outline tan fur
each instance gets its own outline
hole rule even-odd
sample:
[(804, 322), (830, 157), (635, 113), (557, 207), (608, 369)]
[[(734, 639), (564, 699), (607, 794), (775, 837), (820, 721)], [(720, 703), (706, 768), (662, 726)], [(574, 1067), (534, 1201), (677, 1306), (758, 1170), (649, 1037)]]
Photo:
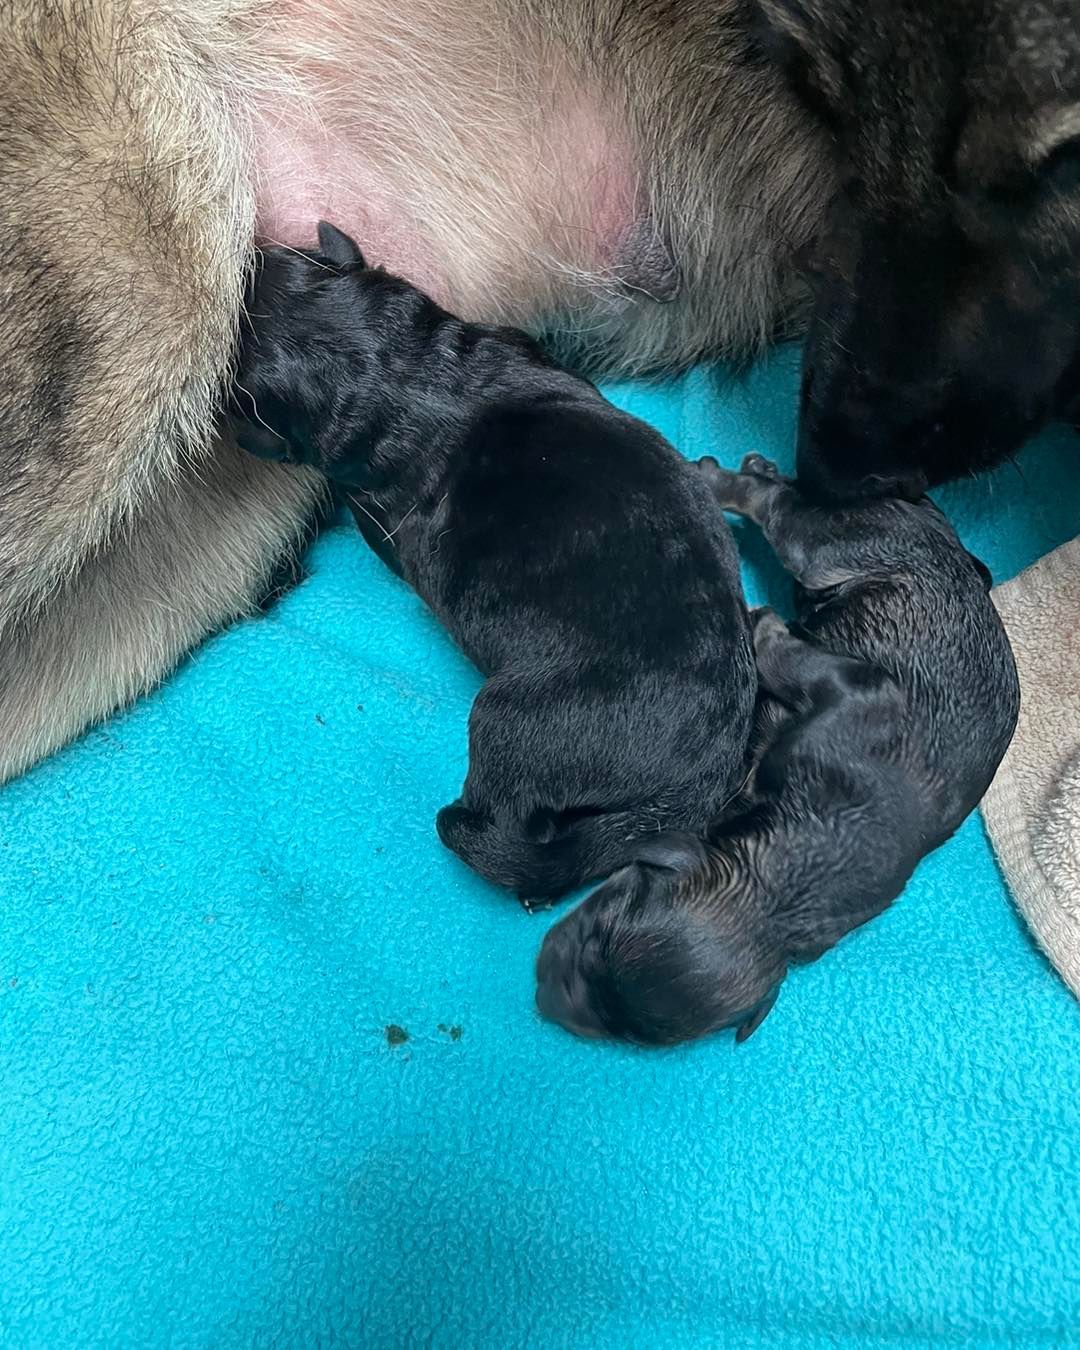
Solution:
[[(382, 0), (362, 0), (346, 5), (304, 0), (251, 25), (251, 40), (263, 69), (279, 75), (271, 128), (256, 126), (256, 140), (296, 141), (300, 154), (321, 157), (347, 147), (365, 162), (377, 188), (391, 193), (402, 230), (422, 240), (415, 280), (439, 291), (439, 299), (467, 317), (499, 317), (507, 322), (534, 323), (568, 288), (559, 270), (571, 266), (588, 218), (559, 177), (559, 124), (567, 102), (586, 99), (562, 61), (535, 57), (541, 41), (523, 28), (507, 0), (477, 0), (447, 6), (438, 0), (413, 0), (391, 7)], [(366, 204), (354, 188), (344, 187), (344, 206), (363, 213)], [(578, 154), (588, 157), (594, 148), (583, 144)], [(438, 262), (430, 277), (428, 259)], [(301, 191), (306, 175), (296, 174)]]
[(221, 91), (200, 75), (199, 63), (215, 50), (215, 14), (206, 5), (199, 24), (182, 7), (154, 6), (150, 13), (101, 0), (54, 5), (18, 4), (0, 10), (5, 67), (0, 104), (5, 149), (0, 160), (0, 263), (4, 301), (0, 307), (0, 425), (4, 441), (4, 490), (0, 497), (0, 625), (41, 602), (161, 479), (174, 474), (183, 455), (203, 456), (237, 315), (252, 203)]
[[(712, 351), (751, 351), (787, 320), (795, 300), (786, 260), (811, 231), (827, 185), (801, 121), (766, 74), (735, 73), (724, 0), (635, 0), (360, 0), (328, 10), (325, 0), (0, 0), (4, 76), (0, 104), (0, 778), (16, 772), (160, 678), (206, 632), (245, 610), (275, 561), (292, 548), (319, 495), (312, 485), (213, 447), (212, 424), (228, 367), (253, 236), (268, 107), (301, 138), (324, 144), (352, 135), (445, 276), (446, 297), (470, 314), (555, 330), (556, 346), (602, 370), (639, 370), (683, 364)], [(587, 205), (564, 181), (560, 166), (574, 156), (590, 185), (607, 171), (612, 146), (627, 170), (611, 190), (629, 194), (672, 247), (684, 283), (676, 300), (663, 306), (627, 289), (616, 266), (596, 265)]]
[(819, 129), (795, 106), (776, 73), (765, 67), (750, 68), (743, 58), (745, 38), (736, 19), (741, 7), (728, 0), (682, 0), (677, 4), (629, 6), (616, 0), (586, 0), (577, 6), (530, 0), (530, 4), (560, 32), (568, 50), (582, 50), (618, 101), (635, 135), (639, 159), (647, 168), (647, 193), (660, 228), (670, 242), (684, 282), (676, 304), (641, 306), (609, 328), (609, 346), (636, 370), (686, 364), (710, 356), (743, 357), (799, 325), (804, 295), (792, 270), (792, 256), (811, 240), (832, 187), (829, 163)]
[[(685, 0), (677, 8), (611, 0), (412, 0), (391, 8), (382, 0), (329, 4), (325, 0), (299, 0), (252, 29), (262, 68), (291, 81), (291, 97), (277, 100), (274, 118), (307, 150), (358, 144), (381, 182), (391, 185), (404, 229), (422, 235), (438, 264), (440, 299), (469, 318), (496, 318), (546, 332), (563, 354), (596, 370), (630, 373), (682, 366), (717, 352), (741, 357), (762, 347), (797, 313), (800, 298), (789, 260), (811, 237), (830, 185), (819, 135), (768, 69), (748, 70), (738, 56), (743, 37), (726, 19), (731, 0)], [(564, 172), (569, 159), (592, 188), (607, 170), (606, 152), (626, 157), (634, 181), (626, 187), (670, 244), (683, 279), (677, 300), (662, 306), (624, 288), (618, 268), (592, 266), (590, 210)]]
[(121, 705), (149, 690), (205, 635), (248, 612), (284, 548), (298, 544), (300, 524), (310, 516), (323, 491), (319, 478), (259, 461), (225, 445), (200, 471), (187, 467), (141, 507), (136, 507), (112, 540), (86, 558), (76, 573), (55, 591), (46, 610), (9, 627), (0, 646), (0, 781), (18, 773)]

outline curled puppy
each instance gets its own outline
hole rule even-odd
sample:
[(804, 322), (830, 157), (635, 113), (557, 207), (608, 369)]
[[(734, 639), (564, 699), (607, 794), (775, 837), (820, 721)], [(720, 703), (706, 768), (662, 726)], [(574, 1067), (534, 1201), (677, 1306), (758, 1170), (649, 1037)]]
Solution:
[(879, 500), (827, 509), (812, 505), (766, 461), (751, 455), (736, 475), (705, 459), (700, 467), (723, 506), (755, 520), (797, 583), (798, 623), (790, 630), (770, 609), (755, 612), (754, 643), (762, 695), (757, 720), (760, 754), (738, 809), (721, 817), (703, 841), (683, 836), (641, 843), (637, 857), (548, 933), (538, 961), (538, 1008), (577, 1033), (669, 1044), (735, 1025), (744, 1040), (766, 1016), (790, 964), (813, 960), (897, 897), (920, 860), (950, 836), (983, 796), (1012, 737), (1019, 709), (1019, 688), (1010, 645), (988, 593), (989, 573), (962, 546), (945, 518), (930, 501)]
[(469, 769), (459, 800), (438, 813), (440, 838), (481, 875), (529, 900), (553, 898), (624, 863), (637, 836), (669, 828), (702, 829), (742, 780), (756, 687), (748, 617), (742, 600), (734, 541), (709, 483), (652, 428), (608, 404), (591, 384), (558, 368), (523, 333), (457, 321), (408, 283), (366, 266), (352, 241), (324, 223), (317, 255), (269, 249), (255, 282), (236, 378), (233, 424), (239, 444), (255, 453), (315, 466), (344, 486), (369, 543), (421, 596), (488, 679), (474, 703), (469, 727)]

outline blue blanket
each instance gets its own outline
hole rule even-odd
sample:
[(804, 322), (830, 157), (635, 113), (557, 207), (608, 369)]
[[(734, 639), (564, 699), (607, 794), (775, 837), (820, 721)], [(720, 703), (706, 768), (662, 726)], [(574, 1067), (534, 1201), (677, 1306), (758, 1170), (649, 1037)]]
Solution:
[[(552, 916), (530, 917), (440, 849), (431, 821), (456, 794), (466, 767), (466, 715), (480, 680), (412, 593), (383, 569), (344, 520), (312, 549), (309, 578), (272, 611), (207, 642), (161, 690), (0, 792), (0, 1345), (7, 1347), (488, 1347), (829, 1346), (1059, 1343), (1080, 1335), (1080, 1011), (1036, 951), (1012, 909), (976, 816), (922, 868), (894, 909), (787, 982), (773, 1016), (744, 1048), (727, 1036), (665, 1053), (579, 1042), (539, 1021), (532, 1010), (532, 961)], [(1063, 433), (1042, 439), (1014, 466), (940, 495), (968, 543), (1002, 579), (1080, 529), (1075, 441)], [(796, 358), (783, 352), (743, 379), (698, 372), (675, 384), (610, 391), (694, 456), (710, 450), (732, 465), (750, 448), (790, 461)], [(749, 535), (747, 589), (759, 600), (777, 576)]]

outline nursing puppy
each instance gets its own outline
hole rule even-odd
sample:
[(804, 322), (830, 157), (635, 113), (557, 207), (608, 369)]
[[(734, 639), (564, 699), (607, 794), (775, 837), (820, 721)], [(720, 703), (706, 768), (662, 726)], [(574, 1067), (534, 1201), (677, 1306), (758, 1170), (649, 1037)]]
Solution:
[(948, 838), (983, 796), (1012, 737), (1020, 704), (1012, 651), (989, 595), (988, 571), (966, 551), (933, 503), (886, 499), (828, 509), (811, 505), (761, 457), (750, 456), (736, 475), (705, 459), (701, 467), (720, 504), (755, 521), (797, 583), (798, 622), (790, 629), (767, 608), (754, 615), (754, 643), (762, 695), (758, 718), (762, 749), (741, 806), (714, 825), (706, 842), (686, 835), (655, 839), (639, 846), (638, 857), (547, 934), (538, 962), (538, 1006), (545, 1015), (580, 1033), (665, 1045), (734, 1025), (743, 1041), (767, 1015), (790, 964), (813, 960), (898, 897), (921, 858)]
[(709, 484), (655, 430), (609, 405), (591, 384), (554, 366), (531, 339), (516, 331), (460, 322), (408, 283), (366, 266), (352, 241), (325, 223), (319, 229), (321, 256), (270, 250), (255, 284), (236, 382), (234, 425), (240, 445), (259, 455), (311, 465), (345, 486), (369, 543), (424, 599), (488, 679), (471, 710), (469, 769), (460, 800), (438, 813), (440, 838), (480, 874), (528, 899), (554, 897), (627, 861), (636, 836), (671, 828), (702, 829), (739, 784), (757, 685), (733, 539)]

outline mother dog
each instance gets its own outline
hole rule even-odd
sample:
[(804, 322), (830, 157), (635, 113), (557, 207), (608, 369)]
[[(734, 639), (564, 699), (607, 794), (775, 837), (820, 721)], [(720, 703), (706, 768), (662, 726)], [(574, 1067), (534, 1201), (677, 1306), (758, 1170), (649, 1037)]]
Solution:
[(826, 496), (921, 485), (1009, 455), (1035, 426), (1076, 406), (1080, 379), (1080, 25), (1073, 0), (398, 0), (0, 0), (4, 74), (0, 94), (0, 778), (12, 775), (156, 681), (204, 634), (250, 608), (313, 523), (321, 490), (306, 473), (257, 462), (214, 440), (215, 417), (228, 374), (253, 238), (308, 244), (320, 215), (341, 221), (374, 261), (406, 274), (462, 313), (547, 331), (559, 351), (596, 371), (671, 368), (708, 354), (743, 355), (810, 318), (798, 457), (804, 484)]

